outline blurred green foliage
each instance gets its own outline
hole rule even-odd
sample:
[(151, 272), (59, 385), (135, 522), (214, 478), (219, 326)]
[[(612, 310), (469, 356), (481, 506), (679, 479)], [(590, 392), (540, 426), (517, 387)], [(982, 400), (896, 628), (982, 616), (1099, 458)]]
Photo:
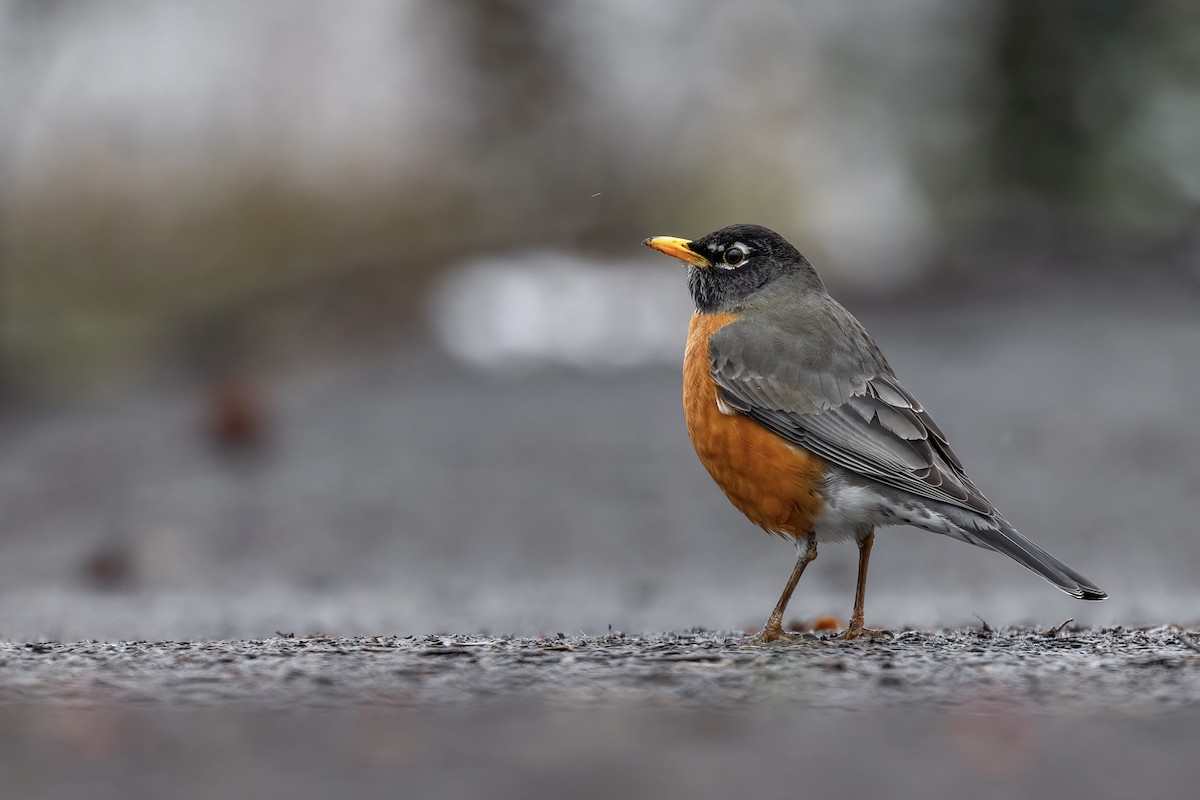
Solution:
[[(312, 5), (307, 16), (271, 6), (175, 3), (104, 9), (84, 3), (11, 4), (0, 24), (9, 47), (0, 74), (0, 311), (0, 387), (75, 387), (151, 364), (202, 371), (252, 359), (277, 360), (411, 336), (420, 329), (424, 289), (441, 269), (468, 255), (554, 246), (629, 255), (647, 233), (697, 233), (734, 221), (758, 221), (795, 232), (833, 275), (885, 292), (1002, 236), (1036, 253), (1070, 238), (1073, 258), (1045, 259), (1060, 269), (1088, 269), (1104, 257), (1145, 248), (1192, 249), (1200, 191), (1200, 10), (1186, 2), (1105, 0), (827, 4), (760, 0), (734, 12), (715, 0), (689, 4), (492, 2), (454, 5), (414, 0), (385, 12)], [(177, 61), (200, 52), (219, 70), (223, 33), (252, 24), (266, 31), (249, 73), (201, 93), (206, 62), (184, 71)], [(189, 127), (155, 117), (155, 96), (173, 98), (174, 83), (154, 84), (155, 69), (198, 92), (165, 116), (190, 115)], [(136, 51), (142, 83), (129, 90), (128, 57), (112, 45), (123, 34), (156, 38)], [(369, 46), (408, 58), (408, 78), (389, 91), (395, 63), (357, 59)], [(321, 91), (368, 99), (321, 106)], [(136, 110), (126, 117), (105, 108), (118, 94)], [(336, 131), (299, 149), (294, 133)]]

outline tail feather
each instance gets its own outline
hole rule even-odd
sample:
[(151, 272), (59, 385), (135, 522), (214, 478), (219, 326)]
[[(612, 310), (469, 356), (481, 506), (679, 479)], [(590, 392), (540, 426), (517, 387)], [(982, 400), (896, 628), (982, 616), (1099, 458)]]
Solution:
[(1108, 595), (1088, 579), (1066, 565), (1018, 532), (1002, 518), (998, 518), (999, 529), (972, 530), (969, 535), (980, 545), (1004, 554), (1041, 576), (1064, 592), (1076, 598), (1087, 600), (1104, 600)]

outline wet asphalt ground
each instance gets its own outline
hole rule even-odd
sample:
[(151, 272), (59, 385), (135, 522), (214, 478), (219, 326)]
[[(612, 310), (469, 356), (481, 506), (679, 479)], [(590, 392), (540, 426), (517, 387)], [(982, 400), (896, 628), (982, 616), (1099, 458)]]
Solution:
[(799, 634), (794, 642), (755, 646), (740, 632), (528, 638), (462, 636), (278, 638), (252, 641), (10, 644), (0, 647), (3, 693), (0, 697), (0, 763), (8, 796), (21, 797), (472, 797), (727, 797), (744, 792), (763, 797), (1073, 797), (1190, 796), (1200, 735), (1200, 638), (1175, 628), (1086, 630), (1067, 627), (1044, 630), (901, 631), (867, 642), (843, 642), (827, 634)]
[(1200, 641), (1195, 633), (1172, 628), (1086, 630), (1056, 627), (1046, 630), (881, 631), (870, 641), (845, 642), (831, 632), (795, 634), (795, 642), (759, 646), (743, 633), (700, 632), (532, 639), (460, 636), (275, 638), (266, 640), (207, 642), (34, 643), (0, 645), (6, 702), (86, 705), (101, 703), (278, 708), (292, 707), (377, 706), (422, 710), (477, 709), (521, 703), (571, 708), (751, 709), (779, 704), (857, 712), (894, 708), (945, 709), (1012, 705), (1051, 706), (1057, 711), (1153, 713), (1200, 710)]
[[(201, 396), (187, 386), (168, 386), (66, 406), (15, 410), (0, 423), (0, 758), (6, 790), (14, 797), (249, 796), (728, 796), (753, 789), (760, 796), (1127, 796), (1194, 791), (1194, 754), (1200, 751), (1200, 657), (1189, 634), (1200, 624), (1200, 542), (1193, 515), (1200, 478), (1200, 304), (1194, 291), (1138, 286), (1085, 292), (1048, 287), (1023, 300), (980, 298), (945, 308), (853, 307), (883, 345), (904, 382), (936, 416), (978, 484), (1018, 527), (1111, 593), (1100, 605), (1075, 602), (998, 556), (910, 528), (883, 531), (872, 562), (867, 621), (895, 637), (851, 644), (810, 636), (780, 647), (748, 647), (741, 632), (762, 623), (791, 567), (792, 549), (750, 528), (716, 491), (691, 454), (678, 409), (677, 368), (487, 375), (456, 368), (427, 351), (375, 353), (317, 371), (261, 375), (266, 431), (261, 447), (229, 453), (205, 439)], [(824, 547), (789, 609), (792, 622), (847, 612), (853, 590), (854, 548)]]

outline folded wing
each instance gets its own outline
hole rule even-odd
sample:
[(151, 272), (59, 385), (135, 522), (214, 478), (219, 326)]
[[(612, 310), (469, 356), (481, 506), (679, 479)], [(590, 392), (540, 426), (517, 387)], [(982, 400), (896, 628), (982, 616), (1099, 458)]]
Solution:
[(822, 349), (820, 340), (805, 339), (802, 330), (789, 337), (785, 329), (761, 330), (759, 325), (739, 321), (718, 331), (710, 341), (711, 372), (725, 403), (776, 434), (844, 468), (888, 486), (990, 517), (996, 511), (969, 479), (940, 429), (916, 399), (900, 385), (888, 365), (859, 327), (857, 348), (836, 350)]

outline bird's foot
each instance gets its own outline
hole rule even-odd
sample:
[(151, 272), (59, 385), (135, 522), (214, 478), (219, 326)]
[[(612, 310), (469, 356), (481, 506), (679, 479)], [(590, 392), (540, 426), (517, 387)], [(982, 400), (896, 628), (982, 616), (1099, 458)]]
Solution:
[(783, 630), (782, 625), (772, 625), (768, 624), (757, 634), (752, 637), (749, 641), (750, 644), (763, 645), (781, 641), (786, 642), (794, 641), (797, 637)]
[(845, 640), (854, 640), (863, 638), (875, 641), (886, 639), (894, 638), (890, 631), (866, 628), (861, 620), (853, 620), (842, 634), (841, 638)]

